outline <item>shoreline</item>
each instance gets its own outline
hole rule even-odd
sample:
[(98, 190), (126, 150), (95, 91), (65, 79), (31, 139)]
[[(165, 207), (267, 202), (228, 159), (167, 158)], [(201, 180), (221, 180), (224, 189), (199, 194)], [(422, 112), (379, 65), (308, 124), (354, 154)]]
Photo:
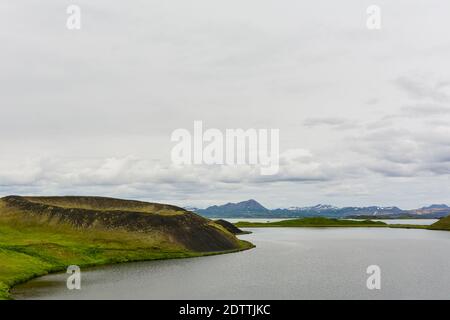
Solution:
[[(248, 241), (239, 239), (240, 244), (240, 248), (225, 251), (203, 252), (187, 252), (174, 253), (170, 256), (161, 258), (150, 257), (155, 254), (152, 251), (147, 258), (141, 258), (131, 259), (124, 261), (114, 260), (114, 257), (109, 261), (105, 261), (98, 263), (93, 263), (79, 264), (79, 268), (87, 268), (114, 265), (124, 263), (137, 262), (154, 261), (163, 260), (182, 259), (202, 257), (235, 253), (249, 250), (255, 248), (255, 245)], [(69, 265), (52, 268), (44, 272), (31, 275), (31, 276), (18, 279), (10, 284), (4, 284), (3, 288), (0, 282), (0, 300), (15, 300), (10, 291), (16, 286), (46, 275), (62, 272), (66, 270)]]
[(178, 207), (166, 204), (90, 196), (35, 197), (17, 196), (8, 196), (0, 199), (0, 299), (12, 299), (11, 288), (34, 278), (48, 274), (67, 270), (67, 266), (74, 265), (84, 268), (128, 262), (197, 257), (230, 253), (253, 248), (253, 244), (239, 239), (234, 234), (221, 225)]
[(393, 228), (414, 229), (435, 230), (450, 231), (446, 229), (442, 229), (430, 228), (426, 225), (403, 225), (399, 224), (385, 225), (300, 225), (296, 226), (282, 225), (278, 225), (274, 224), (265, 226), (261, 224), (255, 225), (250, 225), (244, 224), (246, 225), (237, 225), (238, 227), (243, 228)]
[(302, 218), (274, 221), (275, 222), (266, 221), (268, 222), (250, 221), (238, 221), (234, 222), (234, 226), (238, 228), (271, 228), (275, 227), (284, 228), (357, 228), (398, 228), (411, 229), (434, 230), (450, 230), (446, 224), (440, 225), (439, 220), (431, 224), (421, 224), (407, 223), (408, 221), (391, 224), (380, 220), (361, 220), (339, 219), (320, 217), (315, 217), (313, 218)]
[(237, 225), (238, 227), (243, 228), (381, 228), (404, 229), (416, 229), (420, 230), (441, 231), (450, 231), (450, 230), (443, 228), (432, 227), (429, 225), (423, 225), (393, 224), (387, 225), (389, 224), (383, 225), (298, 225), (294, 226), (284, 225), (279, 225), (273, 224), (265, 226), (261, 224), (250, 225), (244, 224), (246, 225)]
[[(255, 248), (255, 245), (248, 241), (239, 239), (240, 244), (240, 248), (225, 251), (211, 252), (186, 252), (172, 253), (171, 256), (160, 258), (151, 257), (154, 253), (149, 253), (149, 257), (145, 258), (130, 259), (125, 261), (118, 261), (113, 259), (99, 263), (87, 264), (81, 264), (79, 268), (86, 268), (106, 266), (132, 262), (139, 262), (165, 260), (193, 258), (235, 253), (249, 250)], [(258, 223), (254, 226), (239, 226), (245, 228), (325, 228), (382, 228), (405, 229), (415, 229), (435, 231), (450, 231), (446, 229), (430, 228), (432, 226), (426, 225), (405, 225), (399, 224), (387, 225), (319, 225), (315, 226), (309, 225), (296, 226), (276, 225), (262, 225), (262, 223)], [(16, 286), (37, 278), (50, 274), (62, 272), (66, 270), (67, 266), (48, 269), (45, 273), (35, 274), (29, 277), (19, 279), (5, 288), (0, 288), (0, 300), (15, 300), (10, 291)], [(252, 231), (245, 231), (240, 235), (250, 234)]]
[[(144, 250), (144, 252), (140, 252), (143, 255), (132, 258), (123, 258), (123, 255), (134, 250), (124, 250), (123, 254), (119, 253), (107, 260), (101, 261), (97, 263), (82, 263), (77, 265), (82, 268), (98, 267), (122, 263), (150, 261), (202, 257), (224, 254), (235, 253), (252, 249), (255, 245), (247, 241), (239, 239), (240, 248), (223, 251), (201, 252), (191, 252), (187, 251), (171, 252), (162, 252), (156, 253), (150, 250)], [(241, 221), (233, 224), (240, 228), (382, 228), (405, 229), (415, 229), (437, 231), (450, 231), (446, 229), (441, 229), (427, 225), (399, 224), (361, 223), (357, 223), (353, 222), (349, 224), (292, 224), (288, 225), (278, 222), (269, 223), (251, 222)], [(56, 266), (46, 269), (42, 272), (35, 273), (24, 277), (15, 279), (10, 283), (0, 283), (0, 300), (14, 300), (11, 290), (16, 286), (27, 282), (33, 279), (53, 273), (57, 273), (65, 271), (68, 265)], [(252, 232), (244, 229), (241, 235), (248, 234)], [(139, 254), (140, 249), (133, 251)]]
[[(23, 295), (24, 296), (20, 295), (16, 297), (19, 299), (22, 297), (25, 299), (34, 299), (33, 294), (27, 297), (27, 293), (29, 288), (25, 288), (21, 291)], [(237, 260), (243, 259), (244, 261), (248, 259), (250, 257), (246, 255), (242, 255), (244, 256), (236, 257)], [(351, 233), (353, 231), (351, 230), (345, 229), (339, 234), (343, 235), (347, 234), (347, 232)], [(281, 237), (283, 240), (283, 233), (284, 229), (282, 230), (278, 230), (282, 233), (278, 233), (275, 228), (273, 231), (276, 235), (277, 233), (282, 236)], [(136, 267), (131, 266), (130, 268), (131, 272), (135, 272), (136, 270), (140, 270), (139, 267), (134, 268)], [(384, 229), (376, 229), (381, 232), (385, 232), (387, 234), (391, 232), (386, 230), (382, 231)], [(327, 233), (329, 231), (325, 231), (323, 230), (321, 231), (316, 229), (318, 233), (319, 232)], [(204, 256), (210, 255), (214, 255), (216, 253), (208, 253)], [(62, 277), (58, 277), (59, 281), (65, 281), (62, 279), (64, 275)], [(238, 251), (243, 251), (247, 249), (242, 249), (240, 250), (233, 250), (233, 252)], [(234, 257), (231, 257), (227, 258), (232, 260), (236, 259)], [(434, 233), (427, 233), (429, 232), (425, 233), (431, 236)], [(12, 296), (12, 300), (16, 298), (13, 294)], [(225, 253), (226, 255), (226, 252), (221, 252), (217, 254), (220, 254)], [(259, 252), (262, 251), (264, 252), (264, 250), (262, 247), (263, 250), (259, 250)], [(194, 259), (192, 262), (193, 262), (195, 266), (195, 262)], [(252, 230), (256, 233), (257, 230)], [(37, 296), (34, 296), (40, 299), (42, 299)], [(301, 233), (303, 232), (299, 230), (297, 230)], [(260, 234), (264, 236), (265, 233)], [(69, 299), (70, 299), (70, 295), (69, 297), (65, 297)], [(245, 242), (241, 244), (245, 245)], [(107, 273), (107, 270), (103, 271)], [(402, 231), (405, 232), (410, 232), (408, 231)], [(31, 288), (30, 291), (33, 287), (29, 287)], [(375, 231), (377, 230), (373, 230), (371, 231)], [(246, 240), (242, 240), (240, 241), (244, 241)], [(204, 263), (200, 263), (201, 265)], [(395, 230), (391, 231), (394, 232), (394, 231)], [(357, 230), (359, 229), (354, 229)], [(410, 231), (413, 232), (415, 231)], [(156, 259), (151, 259), (154, 260)]]

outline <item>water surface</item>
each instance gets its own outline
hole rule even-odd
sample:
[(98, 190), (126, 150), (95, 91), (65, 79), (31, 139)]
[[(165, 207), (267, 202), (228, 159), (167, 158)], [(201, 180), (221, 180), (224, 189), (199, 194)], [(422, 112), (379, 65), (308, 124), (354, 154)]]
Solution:
[[(16, 288), (13, 292), (15, 299), (361, 299), (450, 299), (450, 232), (410, 229), (356, 228), (255, 228), (250, 230), (254, 233), (240, 237), (254, 243), (257, 247), (251, 250), (230, 254), (198, 258), (132, 263), (101, 267), (85, 270), (82, 274), (82, 290), (69, 292), (65, 285), (67, 274), (57, 274), (41, 277)], [(366, 286), (366, 267), (376, 264), (381, 267), (382, 290), (368, 290)]]

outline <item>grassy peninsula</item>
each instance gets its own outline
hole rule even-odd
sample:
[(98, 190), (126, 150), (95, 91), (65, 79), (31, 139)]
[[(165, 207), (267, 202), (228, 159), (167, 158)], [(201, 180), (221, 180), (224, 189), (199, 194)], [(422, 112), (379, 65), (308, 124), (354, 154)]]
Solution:
[(304, 218), (285, 220), (274, 222), (249, 222), (241, 221), (234, 224), (236, 227), (240, 228), (277, 227), (379, 227), (394, 228), (415, 229), (438, 230), (446, 230), (450, 231), (450, 216), (443, 218), (431, 225), (394, 224), (389, 224), (379, 221), (365, 220), (361, 221), (344, 219), (335, 219), (319, 217), (311, 218)]
[(429, 225), (429, 229), (436, 230), (445, 230), (450, 231), (450, 216), (448, 216), (446, 217), (441, 219), (430, 226)]
[(48, 273), (65, 270), (69, 265), (77, 265), (81, 267), (134, 261), (192, 257), (233, 252), (254, 247), (250, 243), (237, 239), (235, 235), (220, 225), (186, 210), (174, 206), (135, 201), (95, 197), (24, 197), (12, 196), (0, 199), (0, 299), (10, 299), (9, 289), (14, 285)]
[(262, 222), (244, 222), (242, 221), (235, 224), (236, 227), (302, 227), (385, 227), (388, 225), (386, 223), (382, 222), (368, 220), (360, 221), (350, 220), (334, 219), (319, 217), (312, 218), (305, 218), (285, 220), (274, 222), (260, 223)]

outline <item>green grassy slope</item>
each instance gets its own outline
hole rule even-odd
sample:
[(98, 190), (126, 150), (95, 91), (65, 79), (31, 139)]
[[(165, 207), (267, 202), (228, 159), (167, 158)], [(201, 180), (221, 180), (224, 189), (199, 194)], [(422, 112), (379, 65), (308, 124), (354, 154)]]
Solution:
[(138, 203), (106, 198), (90, 198), (86, 200), (71, 197), (67, 202), (62, 198), (46, 198), (42, 201), (38, 198), (7, 197), (0, 200), (0, 299), (9, 298), (8, 289), (15, 284), (54, 271), (64, 270), (69, 265), (75, 264), (81, 267), (131, 261), (190, 257), (237, 251), (253, 247), (250, 243), (239, 240), (221, 226), (185, 210), (166, 205)]
[(100, 197), (76, 196), (66, 196), (64, 197), (24, 197), (22, 198), (28, 201), (34, 203), (60, 207), (65, 208), (75, 208), (102, 211), (118, 210), (128, 212), (137, 212), (164, 215), (172, 215), (183, 214), (187, 212), (186, 210), (172, 205), (151, 203), (132, 200), (125, 200), (112, 198)]
[(450, 216), (448, 216), (446, 217), (441, 219), (433, 224), (429, 227), (430, 229), (441, 230), (449, 230), (450, 232)]

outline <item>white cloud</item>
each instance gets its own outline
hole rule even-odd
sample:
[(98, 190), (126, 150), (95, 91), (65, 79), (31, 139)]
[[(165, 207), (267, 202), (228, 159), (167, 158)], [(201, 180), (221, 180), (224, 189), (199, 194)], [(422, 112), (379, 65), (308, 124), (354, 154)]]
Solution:
[[(256, 197), (268, 205), (305, 205), (318, 202), (407, 205), (428, 199), (445, 203), (448, 195), (450, 118), (449, 105), (450, 89), (448, 32), (450, 3), (434, 0), (425, 3), (413, 0), (406, 5), (383, 0), (379, 3), (384, 13), (382, 31), (370, 33), (365, 26), (365, 5), (356, 0), (339, 3), (330, 1), (306, 2), (288, 0), (281, 5), (276, 0), (220, 1), (204, 0), (192, 2), (177, 0), (166, 3), (150, 0), (135, 5), (117, 0), (77, 1), (82, 10), (82, 31), (70, 32), (65, 28), (66, 4), (47, 0), (38, 1), (24, 0), (1, 5), (0, 38), (3, 45), (0, 54), (0, 193), (67, 194), (96, 194), (180, 202), (218, 202)], [(192, 128), (193, 120), (203, 120), (206, 126), (224, 130), (228, 128), (280, 128), (281, 142), (280, 171), (276, 176), (261, 177), (256, 167), (175, 167), (170, 164), (170, 133), (177, 128)]]
[(436, 102), (445, 102), (449, 100), (450, 94), (450, 83), (446, 80), (437, 81), (433, 83), (423, 79), (412, 78), (404, 77), (404, 76), (397, 79), (396, 82), (398, 86), (407, 92), (411, 98), (421, 100), (428, 100)]

